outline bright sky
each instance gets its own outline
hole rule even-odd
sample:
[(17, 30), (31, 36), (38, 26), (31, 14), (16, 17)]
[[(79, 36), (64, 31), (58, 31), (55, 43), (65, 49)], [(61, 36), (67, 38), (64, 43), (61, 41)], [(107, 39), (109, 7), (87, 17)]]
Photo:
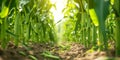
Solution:
[(55, 23), (62, 19), (64, 17), (64, 13), (63, 15), (62, 11), (65, 7), (67, 2), (67, 0), (51, 0), (51, 3), (56, 5), (56, 10), (53, 6), (51, 9), (51, 12), (53, 12)]

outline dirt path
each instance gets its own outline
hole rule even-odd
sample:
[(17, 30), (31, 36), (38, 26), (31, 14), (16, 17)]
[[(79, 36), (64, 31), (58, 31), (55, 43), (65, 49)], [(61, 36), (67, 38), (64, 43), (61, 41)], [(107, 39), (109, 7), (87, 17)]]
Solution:
[[(84, 47), (84, 46), (77, 43), (72, 43), (68, 44), (64, 44), (59, 46), (53, 46), (50, 44), (32, 44), (29, 46), (25, 46), (25, 45), (17, 47), (12, 44), (9, 44), (7, 49), (6, 50), (0, 49), (0, 60), (102, 60), (109, 59), (113, 59), (112, 56), (113, 54), (114, 56), (114, 52), (111, 51), (109, 55), (105, 54), (107, 53), (103, 51), (98, 51), (90, 52), (86, 53), (86, 52), (88, 49)], [(116, 60), (120, 60), (119, 58), (116, 58)], [(107, 57), (109, 56), (110, 58)]]

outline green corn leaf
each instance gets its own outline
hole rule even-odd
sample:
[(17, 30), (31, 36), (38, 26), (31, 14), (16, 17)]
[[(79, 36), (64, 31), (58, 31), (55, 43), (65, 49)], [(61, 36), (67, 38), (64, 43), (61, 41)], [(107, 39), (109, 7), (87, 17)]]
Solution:
[(17, 52), (21, 55), (26, 56), (26, 53), (22, 51)]
[(4, 6), (2, 9), (1, 14), (0, 12), (0, 17), (3, 18), (4, 18), (8, 15), (9, 9), (9, 7)]
[(96, 4), (96, 6), (94, 8), (96, 13), (98, 17), (99, 22), (101, 23), (106, 20), (107, 15), (108, 17), (109, 11), (109, 4), (110, 4), (109, 0), (97, 0), (99, 1), (94, 0), (94, 1)]
[(120, 15), (120, 0), (114, 0), (114, 5), (113, 6), (116, 16), (119, 17)]
[(30, 58), (33, 60), (38, 60), (35, 56), (31, 55), (29, 55), (29, 59)]
[(18, 36), (11, 32), (7, 30), (6, 29), (7, 34), (8, 34), (14, 37), (15, 38), (19, 37)]
[(110, 2), (113, 6), (114, 3), (114, 0), (110, 0)]
[(15, 34), (19, 37), (15, 38), (15, 43), (17, 46), (19, 42), (18, 39), (19, 41), (20, 29), (20, 13), (19, 13), (17, 14), (16, 14), (14, 27), (14, 30)]
[(48, 51), (46, 51), (41, 54), (42, 55), (46, 57), (55, 59), (59, 60), (60, 58), (57, 56), (52, 55), (52, 53)]
[(6, 48), (6, 44), (7, 46), (6, 41), (6, 37), (5, 39), (6, 33), (6, 20), (3, 20), (3, 24), (1, 26), (2, 30), (1, 28), (1, 37), (2, 43), (1, 44), (2, 48)]
[(95, 26), (99, 26), (98, 18), (94, 9), (90, 9), (89, 12), (91, 18), (93, 23), (94, 23)]
[(115, 32), (115, 41), (116, 39), (115, 43), (116, 42), (115, 44), (116, 48), (115, 46), (116, 51), (115, 55), (118, 56), (120, 56), (120, 51), (119, 53), (120, 49), (120, 36), (119, 38), (120, 34), (120, 0), (114, 0), (114, 5), (113, 6), (115, 13), (115, 14), (117, 18), (116, 22), (115, 25), (116, 23)]
[[(107, 44), (108, 46), (106, 35), (106, 33), (105, 28), (106, 30), (105, 25), (105, 21), (109, 13), (109, 7), (110, 1), (108, 0), (94, 0), (94, 1), (96, 4), (96, 6), (94, 7), (96, 14), (98, 18), (99, 23), (99, 27), (101, 35), (99, 36), (104, 37), (100, 39), (102, 44), (104, 44), (105, 48), (104, 46), (105, 50), (107, 50)], [(103, 50), (102, 47), (101, 49)]]

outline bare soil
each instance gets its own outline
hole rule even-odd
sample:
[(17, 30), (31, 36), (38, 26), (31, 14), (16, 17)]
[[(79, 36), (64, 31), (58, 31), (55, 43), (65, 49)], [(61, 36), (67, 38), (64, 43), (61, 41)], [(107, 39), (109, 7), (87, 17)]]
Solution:
[(115, 55), (114, 48), (113, 50), (109, 50), (108, 54), (104, 51), (99, 51), (87, 52), (88, 50), (88, 48), (87, 48), (82, 45), (78, 43), (68, 43), (70, 44), (62, 43), (64, 44), (57, 46), (59, 45), (53, 45), (49, 43), (43, 44), (35, 43), (37, 44), (31, 44), (28, 46), (22, 45), (18, 47), (17, 47), (11, 43), (10, 43), (6, 49), (0, 49), (0, 60), (108, 60), (106, 59), (111, 60), (120, 60), (120, 58), (118, 57), (115, 58), (114, 55)]

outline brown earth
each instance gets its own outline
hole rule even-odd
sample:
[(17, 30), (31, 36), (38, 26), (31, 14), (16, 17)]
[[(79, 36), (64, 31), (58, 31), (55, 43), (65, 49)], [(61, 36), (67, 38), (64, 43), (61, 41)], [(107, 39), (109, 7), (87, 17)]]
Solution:
[(115, 54), (114, 51), (115, 50), (109, 50), (108, 54), (104, 51), (96, 51), (88, 52), (88, 49), (83, 46), (83, 45), (76, 43), (71, 43), (67, 44), (63, 43), (62, 45), (56, 46), (58, 45), (53, 46), (53, 45), (49, 43), (45, 44), (41, 44), (37, 43), (35, 44), (31, 44), (28, 46), (22, 45), (18, 47), (17, 47), (11, 43), (10, 43), (6, 49), (0, 49), (0, 60), (103, 60), (107, 59), (109, 60), (111, 59), (120, 60), (120, 58), (113, 58)]

